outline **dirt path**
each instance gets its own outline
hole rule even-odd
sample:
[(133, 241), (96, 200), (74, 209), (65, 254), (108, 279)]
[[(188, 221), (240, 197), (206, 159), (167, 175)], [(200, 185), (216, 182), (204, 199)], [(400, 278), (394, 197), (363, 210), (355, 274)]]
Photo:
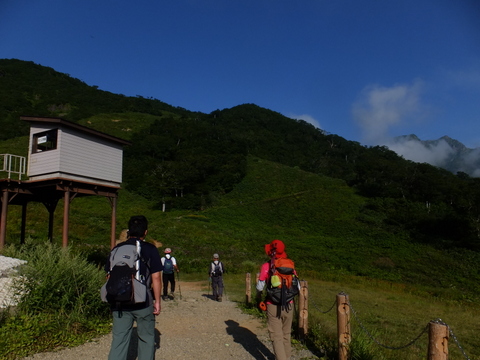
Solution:
[[(234, 303), (225, 298), (223, 302), (213, 301), (208, 294), (208, 282), (180, 282), (181, 300), (178, 292), (176, 300), (162, 302), (162, 313), (157, 318), (158, 342), (159, 346), (156, 352), (156, 360), (186, 360), (191, 359), (200, 360), (221, 359), (248, 360), (253, 359), (257, 360), (274, 359), (273, 353), (266, 328), (259, 319), (241, 312)], [(66, 359), (85, 360), (107, 360), (111, 339), (111, 333), (81, 346), (49, 353), (43, 353), (28, 357), (22, 360), (62, 360)], [(305, 350), (300, 350), (294, 352), (293, 360), (317, 359), (311, 353)], [(136, 360), (136, 351), (131, 351), (128, 360)]]

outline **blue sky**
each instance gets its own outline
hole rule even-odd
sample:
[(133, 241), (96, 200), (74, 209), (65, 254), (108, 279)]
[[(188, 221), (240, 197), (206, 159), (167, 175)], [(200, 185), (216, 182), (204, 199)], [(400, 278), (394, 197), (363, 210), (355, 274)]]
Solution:
[(207, 113), (245, 103), (253, 103), (294, 118), (307, 120), (325, 131), (368, 145), (388, 144), (390, 137), (414, 133), (423, 140), (434, 140), (446, 134), (470, 147), (480, 147), (480, 0), (304, 0), (300, 1), (272, 0), (134, 0), (0, 0), (0, 58), (14, 58), (34, 62), (68, 74), (100, 89), (130, 96), (152, 97), (176, 106)]

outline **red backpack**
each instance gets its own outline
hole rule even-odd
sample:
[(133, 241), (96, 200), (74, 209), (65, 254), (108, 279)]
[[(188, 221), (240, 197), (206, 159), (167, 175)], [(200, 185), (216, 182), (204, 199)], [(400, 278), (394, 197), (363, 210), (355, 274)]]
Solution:
[(270, 270), (271, 274), (267, 288), (267, 294), (269, 299), (275, 304), (282, 305), (282, 307), (286, 309), (288, 304), (299, 292), (298, 279), (295, 270), (294, 263), (291, 259), (285, 258), (271, 259), (271, 268)]

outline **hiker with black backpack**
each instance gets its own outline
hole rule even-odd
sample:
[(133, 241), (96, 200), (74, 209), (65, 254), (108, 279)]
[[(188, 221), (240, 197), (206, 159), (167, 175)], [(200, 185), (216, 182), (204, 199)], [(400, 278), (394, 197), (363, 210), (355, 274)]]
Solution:
[(223, 275), (225, 273), (225, 269), (223, 263), (219, 260), (219, 256), (216, 252), (213, 256), (213, 260), (210, 265), (209, 270), (209, 275), (211, 280), (213, 296), (214, 300), (220, 302), (222, 301), (223, 291), (224, 290)]
[(175, 272), (179, 273), (179, 269), (175, 257), (172, 256), (172, 252), (170, 248), (166, 248), (164, 252), (165, 256), (161, 258), (161, 262), (163, 266), (162, 280), (163, 282), (163, 293), (162, 300), (169, 300), (168, 293), (168, 288), (169, 282), (171, 287), (171, 293), (170, 298), (174, 300), (175, 284)]
[(153, 245), (144, 241), (148, 230), (148, 220), (143, 216), (134, 216), (129, 219), (128, 230), (128, 239), (113, 248), (105, 266), (107, 273), (107, 283), (101, 288), (102, 299), (110, 303), (113, 317), (112, 342), (108, 360), (126, 360), (133, 328), (134, 320), (137, 326), (138, 346), (138, 360), (153, 360), (155, 356), (155, 315), (159, 315), (161, 311), (161, 299), (160, 299), (162, 283), (160, 274), (163, 269), (157, 248)]
[[(256, 287), (257, 291), (257, 300), (261, 309), (267, 312), (267, 322), (270, 338), (272, 342), (276, 360), (289, 360), (291, 357), (291, 330), (293, 318), (293, 299), (299, 292), (299, 284), (293, 261), (288, 259), (283, 241), (278, 240), (274, 240), (269, 244), (265, 245), (265, 251), (270, 260), (261, 266), (259, 277)], [(265, 302), (262, 301), (263, 291), (265, 288), (267, 293)]]

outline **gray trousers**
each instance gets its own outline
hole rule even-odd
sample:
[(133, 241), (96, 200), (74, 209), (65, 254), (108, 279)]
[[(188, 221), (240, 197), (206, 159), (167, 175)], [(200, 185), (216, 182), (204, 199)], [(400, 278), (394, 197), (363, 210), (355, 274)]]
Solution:
[(123, 311), (119, 317), (119, 311), (113, 311), (113, 322), (112, 335), (113, 335), (111, 347), (108, 360), (126, 360), (132, 333), (134, 320), (137, 324), (138, 346), (138, 360), (154, 360), (155, 354), (155, 317), (153, 313), (153, 305), (147, 308), (141, 310)]
[(212, 276), (212, 289), (214, 298), (217, 299), (218, 297), (222, 297), (223, 293), (224, 286), (223, 282), (223, 278), (222, 276), (218, 276), (216, 277)]

